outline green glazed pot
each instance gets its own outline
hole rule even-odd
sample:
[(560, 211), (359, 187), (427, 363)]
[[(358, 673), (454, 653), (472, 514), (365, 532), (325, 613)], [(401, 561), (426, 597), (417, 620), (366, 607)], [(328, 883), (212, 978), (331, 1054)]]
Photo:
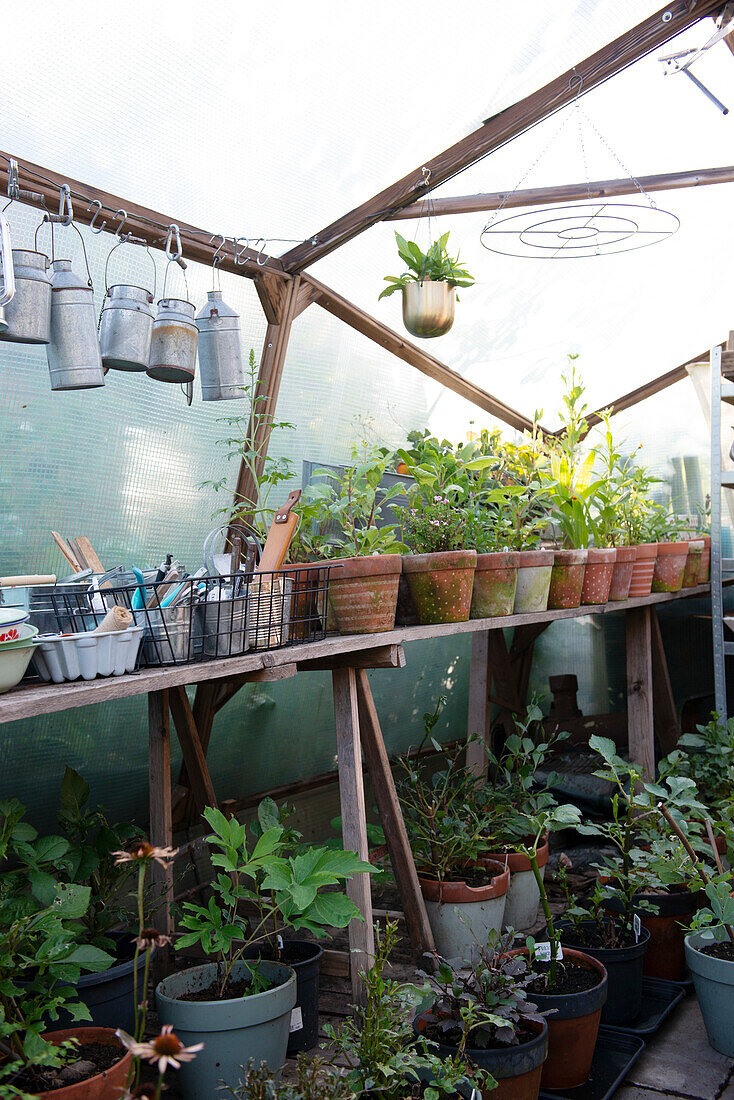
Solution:
[[(275, 1072), (285, 1063), (291, 1015), (296, 999), (296, 975), (292, 968), (276, 962), (260, 961), (256, 965), (266, 978), (279, 984), (264, 992), (240, 998), (216, 1001), (185, 1001), (178, 998), (188, 993), (206, 988), (216, 976), (216, 964), (210, 963), (173, 974), (161, 981), (156, 989), (156, 1004), (161, 1023), (172, 1025), (174, 1033), (187, 1046), (202, 1042), (204, 1047), (191, 1062), (183, 1063), (176, 1075), (184, 1100), (202, 1100), (206, 1097), (216, 1097), (218, 1087), (223, 1084), (233, 1087), (238, 1084), (250, 1059), (265, 1063)], [(234, 964), (232, 976), (236, 982), (250, 974), (251, 963), (242, 962)]]
[(693, 977), (696, 992), (710, 1045), (728, 1058), (734, 1058), (734, 962), (715, 958), (702, 953), (700, 949), (714, 942), (719, 938), (711, 930), (698, 933), (692, 933), (685, 937), (686, 961)]

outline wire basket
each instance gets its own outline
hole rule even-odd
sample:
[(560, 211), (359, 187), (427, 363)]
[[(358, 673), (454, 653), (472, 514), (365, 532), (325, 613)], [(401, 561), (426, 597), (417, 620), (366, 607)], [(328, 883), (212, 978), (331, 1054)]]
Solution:
[(160, 667), (241, 655), (250, 650), (270, 649), (309, 642), (325, 638), (330, 565), (292, 566), (272, 573), (241, 573), (191, 578), (169, 583), (150, 582), (143, 585), (110, 583), (100, 590), (49, 589), (44, 604), (44, 632), (94, 631), (112, 605), (118, 604), (131, 610), (135, 624), (145, 628), (137, 667)]

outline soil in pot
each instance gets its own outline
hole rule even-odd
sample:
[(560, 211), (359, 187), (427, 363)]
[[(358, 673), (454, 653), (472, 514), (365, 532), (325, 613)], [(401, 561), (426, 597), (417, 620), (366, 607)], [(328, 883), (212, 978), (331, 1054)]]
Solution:
[(418, 877), (438, 952), (445, 958), (476, 958), (480, 950), (479, 945), (486, 943), (490, 930), (501, 930), (510, 878), (509, 869), (498, 863), (484, 861), (480, 867), (468, 869), (459, 881), (440, 881), (426, 877), (419, 871)]
[(658, 543), (645, 543), (635, 546), (636, 556), (633, 568), (629, 592), (629, 599), (638, 598), (650, 595), (658, 547)]
[(580, 607), (587, 556), (587, 552), (584, 548), (580, 550), (556, 550), (554, 556), (548, 602), (548, 609), (565, 609)]
[(643, 927), (638, 941), (632, 932), (625, 936), (619, 934), (610, 921), (604, 936), (595, 921), (583, 921), (578, 931), (570, 922), (560, 921), (557, 925), (563, 945), (575, 948), (598, 960), (605, 966), (608, 976), (608, 996), (602, 1012), (601, 1023), (613, 1026), (622, 1026), (636, 1020), (642, 1008), (642, 990), (644, 957), (650, 937), (649, 931)]
[[(289, 1056), (311, 1049), (318, 1043), (319, 1015), (319, 975), (323, 950), (318, 944), (305, 940), (285, 939), (279, 960), (293, 968), (296, 974), (296, 1003), (293, 1010), (287, 1052)], [(246, 950), (245, 958), (263, 957), (272, 960), (275, 953), (257, 946)], [(371, 862), (375, 853), (370, 852)]]
[(548, 985), (550, 970), (550, 963), (544, 963), (533, 960), (532, 966), (534, 971), (538, 973), (538, 978), (527, 986), (528, 993), (534, 996), (541, 995), (550, 995), (559, 997), (570, 994), (582, 993), (596, 986), (599, 982), (598, 974), (575, 960), (564, 958), (557, 966), (556, 978), (552, 990)]
[[(518, 1030), (519, 1042), (515, 1044), (475, 1045), (470, 1034), (466, 1052), (470, 1061), (480, 1068), (488, 1071), (497, 1080), (497, 1087), (487, 1095), (499, 1100), (536, 1100), (539, 1091), (543, 1065), (548, 1053), (548, 1027), (546, 1022), (527, 1021)], [(433, 1049), (442, 1059), (455, 1056), (462, 1034), (459, 1027), (444, 1031), (436, 1025), (434, 1016), (428, 1011), (419, 1015), (414, 1022), (414, 1031), (436, 1043)]]
[(395, 624), (395, 616), (402, 562), (400, 555), (383, 554), (369, 556), (337, 559), (328, 563), (334, 567), (330, 575), (328, 599), (337, 629), (342, 634), (376, 633), (391, 630)]
[[(555, 1011), (547, 1017), (549, 1034), (549, 1053), (543, 1069), (541, 1081), (543, 1089), (565, 1089), (578, 1087), (588, 1079), (603, 1006), (607, 997), (607, 975), (603, 964), (586, 954), (567, 947), (562, 962), (558, 964), (561, 975), (552, 993), (536, 992), (535, 987), (543, 984), (543, 970), (547, 974), (550, 965), (533, 961), (532, 970), (540, 974), (540, 981), (527, 987), (528, 994), (541, 1012)], [(514, 954), (528, 956), (527, 949), (518, 949)], [(568, 987), (577, 986), (586, 988), (567, 988), (562, 992), (564, 986)]]
[(46, 1033), (43, 1038), (53, 1043), (59, 1044), (71, 1038), (76, 1038), (79, 1043), (76, 1059), (60, 1069), (45, 1069), (31, 1075), (23, 1075), (14, 1079), (12, 1083), (19, 1091), (27, 1091), (40, 1097), (49, 1096), (61, 1100), (120, 1100), (132, 1062), (132, 1056), (123, 1046), (112, 1029), (91, 1027), (75, 1027)]
[(653, 576), (651, 591), (655, 593), (667, 593), (680, 591), (688, 553), (688, 542), (659, 543)]
[(470, 618), (474, 619), (512, 615), (517, 585), (517, 565), (520, 554), (510, 551), (477, 555), (471, 603)]
[(705, 955), (730, 962), (734, 962), (734, 943), (728, 940), (720, 942), (712, 943), (707, 946), (699, 947), (698, 950)]
[(470, 611), (474, 573), (477, 555), (474, 549), (425, 554), (408, 555), (403, 558), (403, 570), (406, 577), (419, 622), (426, 625), (451, 622), (468, 621)]
[(592, 547), (587, 550), (587, 559), (581, 595), (581, 604), (586, 605), (605, 604), (608, 599), (613, 576), (617, 552), (616, 548), (600, 548)]
[(519, 551), (518, 559), (517, 585), (513, 610), (515, 614), (543, 611), (547, 609), (554, 554), (553, 550), (543, 549), (539, 550)]
[(637, 552), (637, 548), (633, 546), (622, 546), (617, 548), (617, 556), (614, 566), (608, 599), (611, 603), (628, 599)]

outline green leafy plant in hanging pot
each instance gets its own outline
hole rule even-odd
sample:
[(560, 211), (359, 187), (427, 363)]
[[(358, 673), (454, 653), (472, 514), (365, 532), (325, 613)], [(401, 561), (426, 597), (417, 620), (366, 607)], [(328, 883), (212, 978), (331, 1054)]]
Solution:
[(470, 287), (476, 281), (462, 265), (458, 255), (452, 258), (447, 249), (449, 232), (445, 233), (424, 252), (420, 248), (416, 242), (408, 241), (396, 232), (398, 254), (409, 269), (399, 276), (386, 276), (384, 280), (388, 283), (379, 296), (380, 300), (400, 290), (403, 297), (403, 320), (406, 328), (412, 335), (423, 338), (437, 337), (449, 331), (453, 324), (456, 298), (455, 287)]

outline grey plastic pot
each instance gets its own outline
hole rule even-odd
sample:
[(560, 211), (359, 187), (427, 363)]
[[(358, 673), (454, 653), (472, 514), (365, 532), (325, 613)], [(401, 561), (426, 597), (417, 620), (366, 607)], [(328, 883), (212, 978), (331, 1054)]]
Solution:
[(688, 934), (685, 939), (685, 951), (687, 964), (693, 976), (696, 993), (710, 1045), (728, 1058), (734, 1058), (734, 962), (719, 959), (703, 954), (700, 948), (716, 941), (718, 937), (711, 931)]
[[(156, 989), (156, 1004), (161, 1023), (172, 1025), (175, 1033), (185, 1046), (202, 1042), (204, 1047), (191, 1062), (183, 1064), (177, 1075), (184, 1100), (199, 1100), (216, 1096), (218, 1085), (237, 1086), (249, 1061), (253, 1058), (257, 1064), (264, 1062), (275, 1072), (285, 1063), (291, 1015), (296, 999), (296, 976), (292, 968), (276, 962), (259, 961), (256, 966), (268, 980), (278, 983), (274, 988), (251, 996), (219, 1001), (185, 1001), (178, 998), (188, 993), (207, 988), (216, 976), (217, 964), (209, 963), (171, 975), (160, 982)], [(233, 965), (232, 979), (238, 981), (247, 977), (253, 964), (242, 962)]]

